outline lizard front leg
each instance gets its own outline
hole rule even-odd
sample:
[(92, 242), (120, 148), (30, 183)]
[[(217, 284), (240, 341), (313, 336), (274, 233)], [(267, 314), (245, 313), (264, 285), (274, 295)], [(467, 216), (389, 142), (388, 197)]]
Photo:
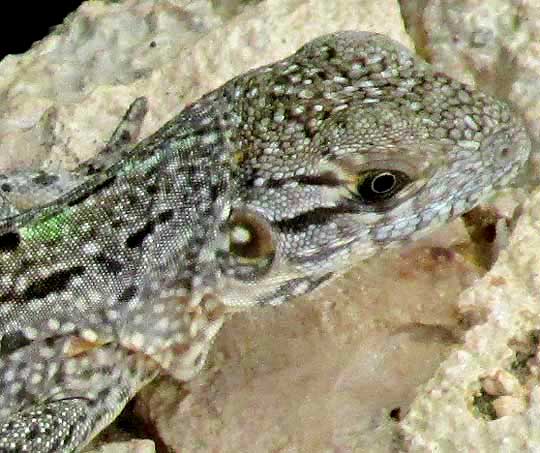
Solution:
[(114, 419), (133, 395), (157, 374), (157, 366), (142, 354), (130, 351), (113, 343), (99, 347), (72, 337), (32, 343), (0, 360), (0, 387), (4, 390), (0, 396), (0, 437), (0, 452), (20, 452), (49, 453), (61, 451), (72, 451), (83, 446)]

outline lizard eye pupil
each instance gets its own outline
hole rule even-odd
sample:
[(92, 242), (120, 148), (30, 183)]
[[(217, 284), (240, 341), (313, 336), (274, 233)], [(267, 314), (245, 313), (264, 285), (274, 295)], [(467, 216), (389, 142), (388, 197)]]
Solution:
[(229, 252), (234, 263), (235, 272), (239, 278), (242, 274), (245, 278), (257, 276), (269, 270), (275, 256), (276, 247), (271, 226), (269, 222), (261, 216), (254, 212), (238, 210), (232, 213), (229, 222)]
[(379, 174), (372, 178), (371, 183), (371, 190), (373, 193), (384, 194), (392, 190), (396, 183), (396, 176), (388, 172), (384, 172)]
[(410, 178), (403, 172), (396, 170), (368, 170), (361, 173), (357, 176), (357, 180), (354, 192), (356, 197), (361, 199), (364, 203), (369, 204), (380, 202), (389, 199), (406, 186), (410, 182)]

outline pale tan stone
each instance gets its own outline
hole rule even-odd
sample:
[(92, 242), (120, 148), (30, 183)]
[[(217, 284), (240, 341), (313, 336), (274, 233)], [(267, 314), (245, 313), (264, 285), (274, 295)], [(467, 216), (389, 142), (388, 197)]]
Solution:
[[(506, 250), (502, 252), (494, 267), (481, 280), (462, 295), (459, 305), (462, 312), (482, 312), (485, 320), (467, 332), (464, 346), (451, 354), (427, 385), (423, 386), (408, 415), (402, 424), (408, 451), (414, 452), (443, 451), (470, 451), (472, 447), (481, 452), (497, 451), (512, 452), (534, 451), (540, 447), (540, 429), (537, 422), (540, 411), (538, 371), (535, 365), (537, 352), (540, 321), (540, 191), (536, 191), (527, 203)], [(504, 398), (496, 404), (481, 396), (482, 380), (499, 372), (512, 374), (523, 383), (523, 396)], [(494, 413), (482, 409), (492, 404)]]

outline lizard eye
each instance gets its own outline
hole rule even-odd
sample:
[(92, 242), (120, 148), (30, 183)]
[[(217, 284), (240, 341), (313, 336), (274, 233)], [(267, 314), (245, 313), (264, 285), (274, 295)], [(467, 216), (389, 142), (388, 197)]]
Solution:
[(359, 174), (353, 184), (352, 191), (355, 197), (361, 199), (364, 204), (372, 204), (389, 199), (406, 186), (410, 182), (410, 178), (403, 172), (396, 170), (373, 169), (365, 171)]
[(234, 262), (235, 272), (237, 278), (246, 279), (257, 277), (269, 270), (274, 259), (276, 251), (276, 247), (271, 226), (268, 221), (261, 216), (253, 212), (240, 210), (232, 213), (229, 222), (229, 250), (231, 258)]

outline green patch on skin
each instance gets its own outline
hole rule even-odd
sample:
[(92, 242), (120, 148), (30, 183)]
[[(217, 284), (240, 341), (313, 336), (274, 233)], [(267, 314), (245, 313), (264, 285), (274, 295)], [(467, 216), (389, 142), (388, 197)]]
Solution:
[(61, 211), (53, 210), (53, 212), (46, 212), (41, 216), (37, 218), (32, 222), (20, 229), (21, 236), (24, 240), (45, 242), (56, 241), (66, 234), (72, 224), (71, 219), (72, 215), (71, 210), (66, 209)]

